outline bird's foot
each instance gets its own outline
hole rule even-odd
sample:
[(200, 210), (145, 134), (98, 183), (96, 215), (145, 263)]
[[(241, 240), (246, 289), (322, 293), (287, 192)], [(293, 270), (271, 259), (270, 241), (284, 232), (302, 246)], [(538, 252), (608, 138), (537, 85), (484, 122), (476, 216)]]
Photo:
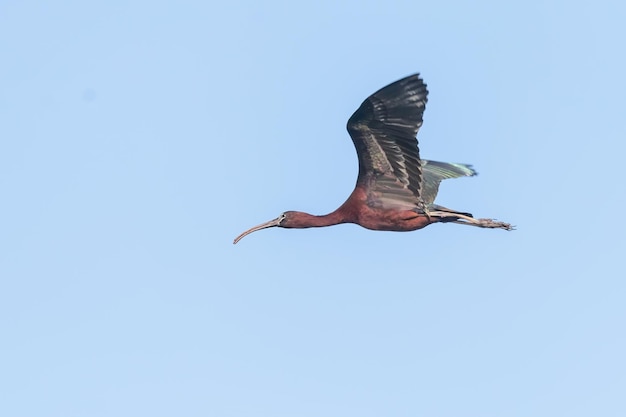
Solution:
[(476, 221), (471, 224), (478, 227), (487, 228), (499, 228), (510, 231), (515, 229), (515, 227), (508, 223), (497, 221), (493, 219), (473, 219)]

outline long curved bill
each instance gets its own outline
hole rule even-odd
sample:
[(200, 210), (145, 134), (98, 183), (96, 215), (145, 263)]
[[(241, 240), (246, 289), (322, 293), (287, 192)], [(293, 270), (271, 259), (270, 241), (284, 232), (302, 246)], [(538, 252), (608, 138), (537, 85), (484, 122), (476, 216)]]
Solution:
[(234, 239), (233, 244), (234, 244), (238, 243), (241, 239), (249, 234), (254, 232), (260, 230), (271, 227), (275, 227), (279, 225), (280, 221), (280, 218), (276, 218), (276, 219), (260, 224), (247, 230), (242, 233), (237, 237)]

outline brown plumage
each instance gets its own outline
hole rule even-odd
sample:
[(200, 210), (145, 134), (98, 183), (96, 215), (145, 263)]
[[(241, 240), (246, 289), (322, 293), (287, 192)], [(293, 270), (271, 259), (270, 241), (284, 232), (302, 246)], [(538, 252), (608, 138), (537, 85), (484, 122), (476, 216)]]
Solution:
[(428, 90), (418, 73), (402, 79), (381, 89), (366, 99), (348, 121), (347, 128), (357, 151), (359, 163), (359, 171), (355, 189), (346, 201), (335, 211), (327, 215), (316, 216), (301, 212), (289, 211), (281, 214), (278, 218), (254, 227), (244, 232), (235, 239), (234, 244), (248, 234), (269, 227), (299, 228), (320, 227), (344, 223), (355, 223), (372, 230), (409, 231), (420, 229), (432, 223), (443, 222), (470, 225), (485, 228), (500, 228), (512, 231), (511, 225), (490, 219), (474, 219), (471, 214), (453, 210), (434, 204), (440, 182), (444, 179), (477, 175), (470, 165), (438, 162), (420, 159), (416, 136), (420, 127), (427, 100)]

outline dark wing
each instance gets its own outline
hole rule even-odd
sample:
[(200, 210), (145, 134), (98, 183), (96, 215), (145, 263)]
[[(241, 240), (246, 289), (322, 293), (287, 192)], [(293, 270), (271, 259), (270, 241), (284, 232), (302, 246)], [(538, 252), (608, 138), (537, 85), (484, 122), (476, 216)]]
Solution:
[(428, 205), (433, 203), (437, 194), (439, 185), (443, 179), (456, 178), (464, 176), (472, 176), (477, 175), (476, 171), (470, 165), (464, 164), (448, 163), (426, 160), (421, 161), (423, 176), (421, 194), (421, 198), (424, 204)]
[(348, 121), (347, 128), (356, 148), (359, 161), (359, 176), (357, 182), (366, 189), (369, 205), (385, 208), (423, 208), (420, 196), (422, 184), (422, 166), (420, 162), (418, 144), (416, 138), (417, 133), (422, 124), (422, 117), (427, 100), (428, 91), (425, 83), (415, 74), (393, 83), (381, 89), (366, 99)]

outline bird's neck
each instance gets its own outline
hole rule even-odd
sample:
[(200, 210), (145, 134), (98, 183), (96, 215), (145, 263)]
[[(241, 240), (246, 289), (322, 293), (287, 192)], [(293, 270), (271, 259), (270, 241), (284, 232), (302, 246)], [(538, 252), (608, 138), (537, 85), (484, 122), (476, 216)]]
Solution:
[(347, 222), (341, 212), (338, 210), (328, 214), (317, 216), (318, 215), (313, 215), (303, 212), (297, 212), (297, 215), (292, 218), (286, 227), (293, 228), (298, 228), (321, 227), (334, 225)]

